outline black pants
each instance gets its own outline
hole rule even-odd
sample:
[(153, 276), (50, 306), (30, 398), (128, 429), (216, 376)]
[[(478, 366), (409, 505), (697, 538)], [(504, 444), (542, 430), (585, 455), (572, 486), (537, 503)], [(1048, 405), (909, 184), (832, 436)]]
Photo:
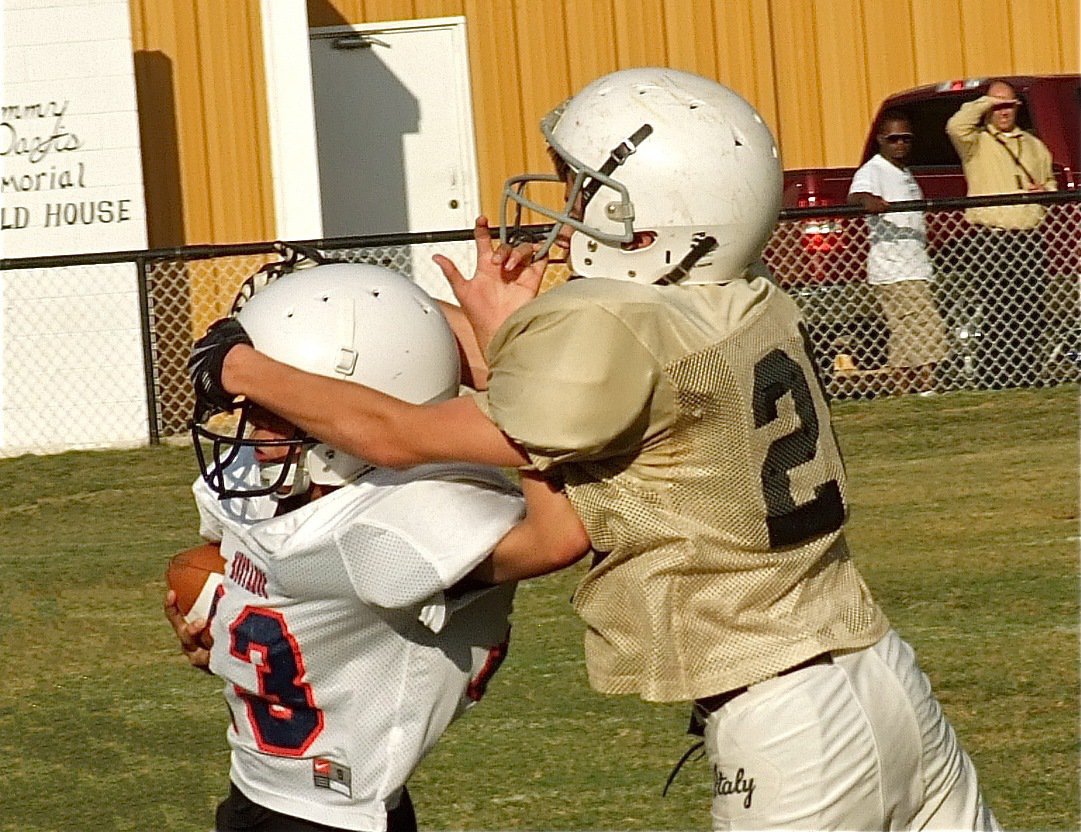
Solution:
[(973, 256), (978, 258), (974, 276), (982, 312), (977, 357), (981, 380), (990, 387), (1030, 386), (1039, 380), (1042, 361), (1042, 337), (1046, 324), (1045, 301), (1046, 267), (1040, 230), (1005, 230), (978, 228), (974, 240)]
[[(230, 794), (217, 807), (215, 822), (215, 832), (347, 832), (337, 827), (332, 827), (284, 814), (256, 804), (244, 795), (234, 784), (230, 783)], [(388, 813), (388, 832), (416, 832), (417, 828), (414, 810), (408, 791), (404, 788), (398, 807)]]

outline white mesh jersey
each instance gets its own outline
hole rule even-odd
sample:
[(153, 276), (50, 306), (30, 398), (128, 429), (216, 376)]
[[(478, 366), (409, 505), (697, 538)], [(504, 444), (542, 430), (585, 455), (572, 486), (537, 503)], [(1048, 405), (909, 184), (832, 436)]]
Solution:
[[(447, 590), (479, 563), (524, 513), (520, 494), (499, 472), (478, 466), (434, 465), (404, 471), (376, 470), (366, 477), (293, 511), (274, 517), (277, 501), (272, 497), (220, 500), (199, 479), (194, 487), (204, 537), (221, 540), (227, 573), (211, 615), (211, 670), (226, 681), (225, 694), (230, 710), (231, 780), (253, 801), (282, 813), (342, 828), (382, 831), (408, 777), (449, 724), (480, 696), (506, 650), (513, 585), (457, 596)], [(230, 474), (246, 482), (258, 481), (250, 453), (241, 453)]]

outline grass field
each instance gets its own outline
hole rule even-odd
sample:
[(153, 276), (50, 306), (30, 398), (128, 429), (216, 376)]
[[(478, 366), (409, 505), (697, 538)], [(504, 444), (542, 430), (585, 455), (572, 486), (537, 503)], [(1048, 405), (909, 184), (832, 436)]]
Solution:
[[(1078, 629), (1078, 390), (1073, 387), (838, 404), (836, 423), (850, 471), (851, 545), (869, 583), (899, 631), (914, 645), (949, 717), (980, 771), (986, 796), (1006, 829), (1078, 829), (1079, 646)], [(227, 784), (226, 716), (217, 681), (187, 667), (161, 614), (162, 571), (169, 554), (197, 541), (189, 485), (196, 467), (185, 448), (154, 448), (0, 461), (0, 650), (5, 674), (0, 689), (0, 829), (5, 832), (206, 831)], [(577, 571), (524, 584), (519, 592), (511, 654), (482, 704), (455, 726), (417, 774), (412, 786), (421, 824), (426, 829), (698, 829), (709, 826), (706, 762), (688, 763), (665, 798), (660, 793), (671, 767), (689, 745), (685, 705), (658, 706), (592, 694), (584, 683), (579, 626), (568, 604)]]

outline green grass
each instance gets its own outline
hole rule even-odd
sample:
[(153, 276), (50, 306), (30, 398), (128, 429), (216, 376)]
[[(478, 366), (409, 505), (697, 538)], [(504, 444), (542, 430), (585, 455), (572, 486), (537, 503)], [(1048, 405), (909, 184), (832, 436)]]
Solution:
[[(840, 403), (835, 421), (850, 470), (851, 545), (866, 578), (897, 628), (911, 643), (982, 778), (985, 795), (1007, 829), (1075, 829), (1079, 828), (1078, 455), (1077, 388)], [(0, 829), (4, 832), (81, 832), (85, 830), (205, 832), (227, 784), (226, 716), (217, 681), (187, 667), (160, 612), (163, 565), (173, 552), (197, 540), (190, 488), (195, 462), (184, 448), (160, 448), (0, 460), (0, 650), (5, 674), (0, 690)], [(511, 654), (482, 704), (453, 727), (412, 781), (421, 827), (440, 829), (688, 829), (708, 826), (707, 772), (704, 761), (688, 763), (664, 799), (660, 793), (671, 767), (688, 746), (685, 705), (649, 706), (632, 697), (600, 697), (587, 689), (581, 655), (581, 627), (567, 603), (579, 572), (575, 570), (521, 586)]]

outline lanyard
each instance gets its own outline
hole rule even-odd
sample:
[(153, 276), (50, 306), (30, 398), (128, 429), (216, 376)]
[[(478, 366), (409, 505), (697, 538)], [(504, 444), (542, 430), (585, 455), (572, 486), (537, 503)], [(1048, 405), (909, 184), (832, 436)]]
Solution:
[[(1037, 185), (1035, 179), (1022, 163), (1020, 157), (1023, 150), (1023, 137), (1020, 133), (1017, 137), (1018, 143), (1018, 150), (1017, 155), (1013, 152), (1005, 141), (996, 133), (989, 130), (988, 132), (995, 141), (1003, 147), (1017, 168), (1019, 168), (1033, 185)], [(1020, 175), (1015, 174), (1015, 179), (1018, 190), (1021, 190), (1023, 187)]]

